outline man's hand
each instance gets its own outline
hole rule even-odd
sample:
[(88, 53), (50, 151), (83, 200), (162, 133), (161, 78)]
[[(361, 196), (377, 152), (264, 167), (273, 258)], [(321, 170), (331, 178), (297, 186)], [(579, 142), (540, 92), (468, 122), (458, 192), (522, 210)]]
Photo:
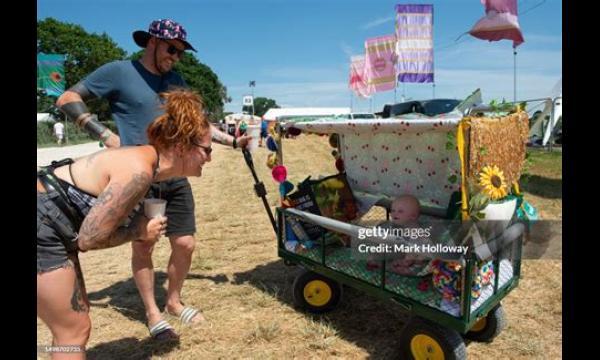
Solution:
[(107, 140), (103, 142), (106, 147), (109, 148), (116, 148), (120, 147), (120, 137), (117, 135), (111, 132), (111, 133)]
[(247, 135), (244, 135), (237, 138), (236, 139), (237, 147), (244, 149), (248, 146), (249, 142), (253, 139), (252, 137)]

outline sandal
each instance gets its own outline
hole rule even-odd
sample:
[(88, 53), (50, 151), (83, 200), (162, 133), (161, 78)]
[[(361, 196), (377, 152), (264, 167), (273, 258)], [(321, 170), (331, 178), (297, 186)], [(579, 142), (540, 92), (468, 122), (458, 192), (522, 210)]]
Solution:
[[(194, 323), (193, 319), (196, 315), (201, 314), (199, 310), (192, 307), (186, 306), (185, 305), (183, 309), (181, 312), (178, 316), (170, 313), (166, 310), (164, 311), (171, 316), (179, 318), (182, 324), (189, 325)], [(198, 322), (199, 323), (203, 321)]]
[(168, 322), (164, 320), (161, 320), (153, 326), (149, 327), (149, 331), (152, 338), (159, 341), (166, 340), (178, 340), (179, 336), (175, 332), (174, 330)]

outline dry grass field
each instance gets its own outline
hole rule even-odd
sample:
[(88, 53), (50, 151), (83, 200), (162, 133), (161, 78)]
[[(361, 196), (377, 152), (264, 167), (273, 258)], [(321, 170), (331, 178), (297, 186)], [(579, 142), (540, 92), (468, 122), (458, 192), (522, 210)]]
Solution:
[[(116, 248), (80, 254), (91, 305), (92, 332), (88, 347), (88, 359), (336, 359), (388, 359), (397, 356), (397, 340), (405, 319), (400, 308), (390, 302), (381, 301), (346, 287), (341, 305), (333, 312), (320, 316), (305, 314), (294, 308), (292, 298), (292, 282), (299, 268), (285, 266), (278, 257), (275, 236), (261, 201), (254, 195), (252, 178), (240, 152), (214, 144), (213, 160), (205, 167), (201, 178), (190, 179), (195, 192), (197, 224), (197, 245), (190, 274), (184, 285), (183, 297), (186, 304), (201, 308), (208, 322), (194, 328), (181, 326), (176, 320), (171, 322), (182, 337), (179, 344), (154, 343), (149, 337), (145, 322), (143, 306), (132, 278), (130, 267), (131, 248), (127, 245)], [(562, 263), (560, 259), (524, 260), (520, 284), (503, 302), (509, 325), (491, 344), (469, 343), (467, 349), (469, 359), (560, 359), (562, 350)], [(291, 182), (296, 183), (310, 174), (314, 176), (334, 173), (333, 160), (325, 137), (301, 135), (297, 140), (284, 140), (284, 158)], [(166, 267), (170, 248), (167, 239), (161, 239), (155, 248), (156, 294), (160, 306), (164, 306), (166, 290)], [(543, 216), (561, 218), (562, 195), (535, 192), (531, 181), (525, 189), (532, 203), (540, 208)], [(267, 189), (271, 207), (277, 206), (278, 191), (265, 162), (268, 151), (260, 147), (254, 154), (256, 168)], [(539, 177), (532, 180), (555, 184), (560, 181), (560, 173), (537, 173), (535, 161), (529, 171)], [(38, 345), (51, 345), (51, 336), (44, 324), (38, 318)], [(45, 354), (39, 354), (40, 359), (50, 358)]]

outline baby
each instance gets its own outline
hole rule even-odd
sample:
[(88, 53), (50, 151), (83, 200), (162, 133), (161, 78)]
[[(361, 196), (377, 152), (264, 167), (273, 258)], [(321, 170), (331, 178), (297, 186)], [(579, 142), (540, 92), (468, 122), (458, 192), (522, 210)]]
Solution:
[[(411, 195), (401, 195), (392, 201), (390, 215), (391, 221), (384, 224), (393, 229), (415, 229), (409, 232), (416, 232), (421, 226), (418, 220), (421, 211), (418, 199)], [(389, 264), (389, 271), (402, 275), (409, 276), (416, 276), (430, 261), (414, 253), (402, 254), (401, 257), (393, 260)], [(407, 237), (403, 236), (412, 244), (421, 245), (428, 243), (428, 239)]]

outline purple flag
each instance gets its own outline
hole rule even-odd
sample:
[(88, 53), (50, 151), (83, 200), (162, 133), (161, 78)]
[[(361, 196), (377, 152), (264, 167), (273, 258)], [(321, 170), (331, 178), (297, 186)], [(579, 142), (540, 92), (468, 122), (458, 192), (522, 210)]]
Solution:
[(481, 3), (485, 5), (486, 16), (480, 19), (473, 27), (469, 33), (473, 36), (480, 39), (492, 41), (496, 41), (506, 39), (513, 41), (513, 48), (524, 42), (518, 21), (517, 15), (517, 4), (516, 0), (481, 0)]
[(399, 4), (395, 6), (396, 12), (396, 33), (397, 41), (396, 52), (398, 57), (397, 66), (397, 74), (399, 82), (408, 83), (425, 83), (434, 81), (433, 62), (433, 5), (409, 5)]
[(397, 57), (395, 52), (396, 40), (395, 35), (388, 35), (367, 39), (365, 42), (365, 80), (368, 87), (374, 92), (378, 92), (391, 90), (396, 87), (396, 79), (395, 66)]

